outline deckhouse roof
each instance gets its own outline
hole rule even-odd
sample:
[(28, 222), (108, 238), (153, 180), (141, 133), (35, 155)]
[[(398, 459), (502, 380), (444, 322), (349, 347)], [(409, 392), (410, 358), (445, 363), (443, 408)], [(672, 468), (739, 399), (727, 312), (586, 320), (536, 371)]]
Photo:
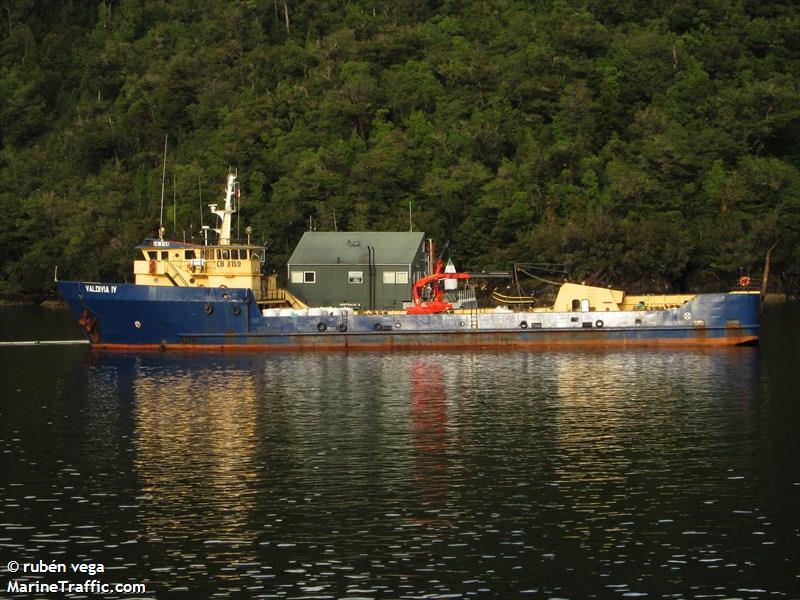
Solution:
[(407, 265), (413, 263), (425, 236), (424, 232), (305, 232), (298, 243), (288, 262), (289, 265), (361, 264), (368, 264), (368, 247), (375, 248), (375, 264), (388, 264)]

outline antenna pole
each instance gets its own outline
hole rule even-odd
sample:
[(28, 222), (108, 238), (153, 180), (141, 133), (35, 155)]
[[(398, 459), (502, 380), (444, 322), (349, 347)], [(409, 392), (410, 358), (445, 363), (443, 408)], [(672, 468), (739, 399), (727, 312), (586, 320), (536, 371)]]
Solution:
[(199, 203), (200, 209), (200, 224), (202, 230), (203, 222), (203, 217), (202, 196), (202, 189), (200, 177), (198, 177), (199, 199), (200, 205)]
[(173, 174), (173, 230), (177, 235), (177, 221), (176, 200), (176, 181), (177, 177), (176, 174)]
[(413, 200), (409, 199), (409, 231), (413, 233), (412, 214), (412, 201)]
[(162, 175), (161, 201), (160, 214), (159, 239), (163, 240), (163, 221), (164, 203), (165, 181), (166, 158), (167, 154), (168, 132), (165, 136), (165, 141), (163, 162)]

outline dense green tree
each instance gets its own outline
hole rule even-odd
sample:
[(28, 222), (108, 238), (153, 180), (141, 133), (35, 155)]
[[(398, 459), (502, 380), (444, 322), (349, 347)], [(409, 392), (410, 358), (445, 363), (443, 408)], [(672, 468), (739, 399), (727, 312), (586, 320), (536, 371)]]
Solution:
[(772, 265), (785, 291), (800, 290), (800, 7), (789, 1), (689, 0), (557, 0), (534, 3), (513, 0), (437, 1), (336, 0), (222, 3), (216, 0), (101, 0), (97, 2), (9, 0), (0, 11), (0, 288), (37, 295), (51, 290), (55, 263), (65, 277), (129, 278), (133, 245), (158, 229), (164, 138), (169, 135), (167, 178), (170, 237), (199, 240), (201, 204), (219, 200), (227, 168), (238, 168), (243, 190), (241, 218), (255, 228), (255, 240), (268, 244), (270, 267), (279, 271), (304, 229), (406, 229), (410, 210), (413, 227), (450, 244), (459, 268), (504, 268), (514, 261), (571, 262), (574, 275), (639, 289), (680, 289), (712, 272), (725, 287), (743, 271), (757, 273), (766, 249), (779, 239)]

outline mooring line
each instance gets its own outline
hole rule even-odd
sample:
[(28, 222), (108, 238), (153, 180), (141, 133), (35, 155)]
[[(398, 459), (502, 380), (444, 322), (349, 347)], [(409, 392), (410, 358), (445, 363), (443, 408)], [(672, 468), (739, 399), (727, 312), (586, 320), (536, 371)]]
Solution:
[(81, 339), (76, 339), (72, 340), (34, 340), (12, 341), (0, 341), (0, 347), (11, 346), (9, 347), (18, 346), (28, 346), (51, 345), (81, 345), (90, 344), (89, 340)]

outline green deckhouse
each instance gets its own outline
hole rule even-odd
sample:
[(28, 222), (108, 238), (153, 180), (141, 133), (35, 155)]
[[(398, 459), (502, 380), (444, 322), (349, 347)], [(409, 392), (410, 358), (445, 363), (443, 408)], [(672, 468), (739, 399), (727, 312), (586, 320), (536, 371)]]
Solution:
[(350, 306), (364, 310), (400, 310), (412, 297), (412, 283), (426, 274), (428, 265), (425, 249), (425, 236), (423, 232), (305, 232), (287, 263), (287, 289), (309, 306)]

